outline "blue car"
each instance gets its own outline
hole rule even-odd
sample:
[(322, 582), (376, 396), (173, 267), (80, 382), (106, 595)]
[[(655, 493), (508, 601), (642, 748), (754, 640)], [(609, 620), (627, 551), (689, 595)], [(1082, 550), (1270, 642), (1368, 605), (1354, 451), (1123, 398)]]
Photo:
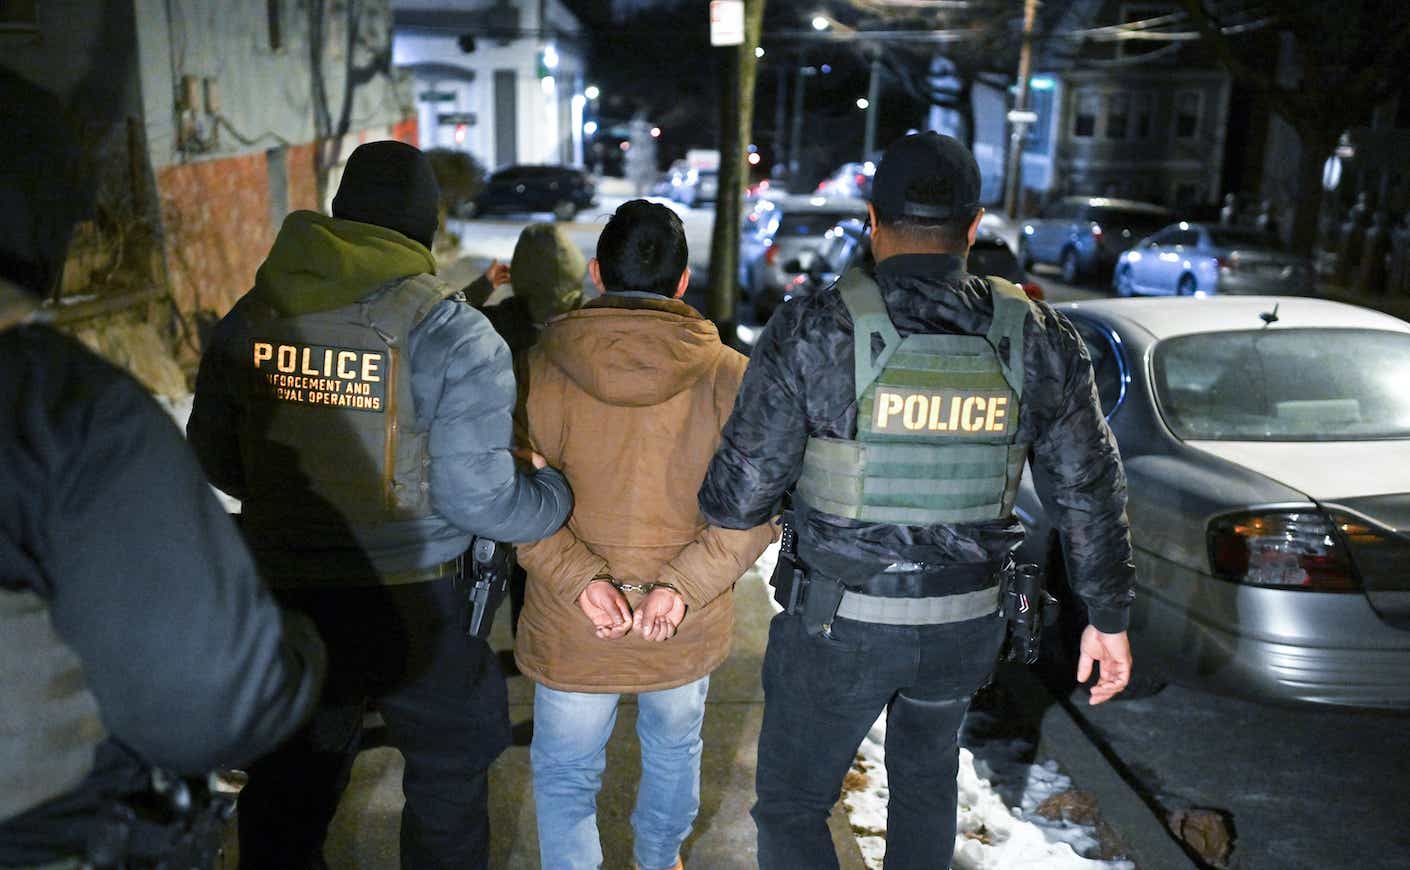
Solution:
[(1160, 206), (1129, 200), (1094, 197), (1069, 197), (1053, 202), (1043, 209), (1038, 217), (1025, 222), (1019, 237), (1019, 258), (1025, 270), (1031, 270), (1034, 264), (1049, 264), (1059, 266), (1064, 284), (1078, 284), (1110, 273), (1120, 254), (1170, 222), (1172, 218), (1169, 211)]

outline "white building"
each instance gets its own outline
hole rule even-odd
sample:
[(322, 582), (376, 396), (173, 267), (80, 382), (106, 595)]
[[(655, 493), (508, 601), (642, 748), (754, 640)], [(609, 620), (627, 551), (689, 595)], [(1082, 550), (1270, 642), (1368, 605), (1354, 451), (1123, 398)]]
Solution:
[(580, 24), (560, 0), (394, 0), (393, 64), (414, 76), (420, 148), (453, 148), (469, 152), (489, 169), (524, 163), (583, 165), (584, 37)]

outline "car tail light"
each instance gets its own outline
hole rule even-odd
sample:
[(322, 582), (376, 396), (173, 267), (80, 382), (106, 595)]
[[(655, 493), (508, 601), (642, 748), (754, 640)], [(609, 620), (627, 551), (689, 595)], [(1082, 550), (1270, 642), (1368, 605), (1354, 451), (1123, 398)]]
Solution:
[(779, 251), (779, 247), (776, 243), (772, 243), (765, 249), (764, 256), (764, 261), (767, 266), (775, 266)]
[(1217, 265), (1220, 271), (1225, 273), (1237, 270), (1239, 265), (1239, 258), (1237, 254), (1216, 258)]
[(1045, 299), (1045, 294), (1043, 288), (1036, 282), (1029, 281), (1021, 284), (1021, 288), (1030, 299), (1041, 301)]
[(1320, 591), (1356, 591), (1359, 586), (1347, 547), (1331, 517), (1314, 507), (1300, 510), (1245, 513), (1223, 516), (1210, 521), (1208, 537), (1212, 573), (1219, 578), (1247, 585)]

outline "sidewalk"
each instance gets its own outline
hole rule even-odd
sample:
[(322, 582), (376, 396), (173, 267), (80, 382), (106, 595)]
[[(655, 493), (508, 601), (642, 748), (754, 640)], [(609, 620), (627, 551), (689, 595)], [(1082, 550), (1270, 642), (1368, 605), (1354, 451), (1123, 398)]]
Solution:
[[(766, 586), (755, 568), (737, 584), (735, 645), (732, 655), (712, 677), (705, 718), (701, 811), (683, 852), (687, 867), (714, 870), (756, 868), (754, 825), (748, 813), (753, 801), (755, 757), (763, 704), (760, 670), (772, 610), (766, 596)], [(324, 851), (330, 867), (351, 870), (392, 870), (397, 867), (397, 834), (402, 798), (399, 787), (402, 765), (398, 752), (381, 747), (361, 754)], [(513, 746), (502, 755), (491, 770), (492, 867), (508, 870), (530, 870), (539, 866), (528, 746)], [(599, 801), (599, 818), (606, 868), (625, 870), (632, 867), (630, 817), (640, 767), (635, 731), (635, 699), (624, 698), (608, 752), (608, 768)], [(843, 813), (835, 809), (831, 824), (844, 870), (863, 870), (863, 859)], [(532, 684), (520, 675), (509, 678), (510, 715), (518, 731), (532, 716)], [(511, 648), (507, 602), (496, 624), (490, 644), (499, 651)]]

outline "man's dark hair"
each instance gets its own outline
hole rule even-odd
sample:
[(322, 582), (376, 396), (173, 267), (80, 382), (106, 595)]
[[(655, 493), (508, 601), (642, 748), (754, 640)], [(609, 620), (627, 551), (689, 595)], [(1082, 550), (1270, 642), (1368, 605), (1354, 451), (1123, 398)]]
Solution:
[(597, 243), (596, 254), (604, 288), (609, 292), (635, 291), (656, 293), (668, 297), (674, 296), (680, 278), (688, 264), (688, 249), (683, 226), (679, 216), (665, 206), (638, 199), (627, 202), (618, 208), (603, 230)]
[[(967, 210), (963, 214), (951, 218), (939, 219), (904, 216), (889, 220), (882, 218), (880, 222), (890, 231), (903, 238), (908, 244), (961, 254), (968, 248), (968, 230), (978, 210)], [(952, 186), (949, 178), (934, 176), (918, 179), (906, 187), (905, 201), (923, 205), (948, 205), (953, 201)]]

